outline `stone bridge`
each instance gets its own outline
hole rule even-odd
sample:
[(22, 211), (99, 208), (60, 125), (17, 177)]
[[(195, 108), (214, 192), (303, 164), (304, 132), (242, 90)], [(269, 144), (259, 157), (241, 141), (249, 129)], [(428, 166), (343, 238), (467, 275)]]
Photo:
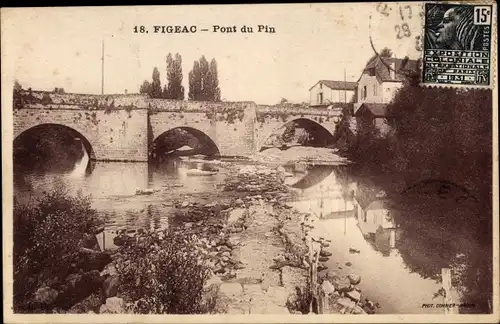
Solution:
[(218, 149), (221, 156), (248, 156), (260, 150), (266, 140), (282, 126), (292, 121), (296, 121), (304, 127), (323, 136), (334, 134), (336, 125), (341, 115), (341, 107), (329, 110), (288, 105), (268, 106), (259, 105), (252, 102), (209, 102), (181, 101), (162, 99), (151, 99), (143, 95), (105, 95), (59, 94), (47, 92), (21, 90), (14, 95), (13, 119), (14, 123), (14, 139), (24, 132), (43, 124), (62, 125), (75, 131), (75, 137), (79, 137), (83, 142), (92, 159), (100, 161), (147, 161), (150, 151), (151, 143), (161, 135), (170, 130), (177, 128), (184, 128), (195, 133), (203, 133), (211, 139)]

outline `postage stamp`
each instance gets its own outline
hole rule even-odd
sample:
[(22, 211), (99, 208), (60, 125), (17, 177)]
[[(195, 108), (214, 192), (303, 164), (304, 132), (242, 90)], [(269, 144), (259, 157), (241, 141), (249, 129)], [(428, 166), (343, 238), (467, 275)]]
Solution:
[(2, 155), (3, 306), (5, 323), (381, 323), (498, 323), (500, 318), (499, 272), (498, 123), (495, 4), (457, 3), (395, 2), (166, 6), (7, 8), (1, 9)]
[(496, 59), (492, 55), (492, 23), (493, 9), (492, 5), (458, 3), (454, 4), (442, 3), (425, 3), (425, 21), (423, 59), (423, 70), (422, 75), (424, 84), (462, 85), (485, 86), (492, 86), (492, 60)]

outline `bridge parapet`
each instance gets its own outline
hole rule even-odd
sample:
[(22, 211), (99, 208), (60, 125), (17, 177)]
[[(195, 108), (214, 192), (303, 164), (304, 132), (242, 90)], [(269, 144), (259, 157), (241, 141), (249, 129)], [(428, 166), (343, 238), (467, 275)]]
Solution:
[(342, 113), (342, 109), (328, 109), (314, 108), (307, 106), (303, 106), (299, 107), (282, 105), (257, 105), (257, 114), (262, 116), (263, 115), (275, 116), (278, 115), (297, 116), (304, 115), (310, 115), (330, 117), (339, 117)]
[(14, 92), (14, 108), (46, 109), (52, 107), (52, 108), (67, 109), (102, 110), (117, 108), (147, 108), (146, 102), (147, 96), (140, 94), (118, 94), (104, 95), (82, 94), (66, 93), (62, 94), (45, 91), (37, 91), (22, 90)]
[(210, 112), (223, 113), (231, 111), (240, 111), (245, 109), (249, 106), (255, 106), (255, 102), (230, 102), (226, 101), (222, 102), (196, 101), (175, 100), (165, 99), (152, 99), (150, 98), (145, 100), (146, 107), (153, 112), (187, 112), (200, 113)]
[(118, 94), (102, 95), (66, 93), (62, 94), (46, 91), (37, 91), (22, 90), (14, 92), (14, 107), (18, 109), (22, 108), (37, 109), (101, 110), (118, 110), (149, 109), (152, 113), (161, 112), (183, 112), (220, 114), (243, 111), (250, 106), (256, 106), (255, 102), (230, 102), (226, 101), (222, 102), (195, 101), (177, 100), (157, 98), (150, 98), (145, 94)]

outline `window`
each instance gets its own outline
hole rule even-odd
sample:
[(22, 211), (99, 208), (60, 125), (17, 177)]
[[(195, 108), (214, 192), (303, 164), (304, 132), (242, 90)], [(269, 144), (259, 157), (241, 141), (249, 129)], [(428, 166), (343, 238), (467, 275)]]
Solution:
[(323, 93), (319, 93), (318, 96), (318, 103), (321, 104), (323, 103)]
[(373, 95), (376, 96), (377, 96), (377, 86), (375, 83), (373, 86)]
[(367, 86), (364, 86), (363, 88), (362, 99), (366, 99), (367, 97)]
[(344, 102), (346, 100), (345, 93), (344, 91), (339, 91), (339, 102)]

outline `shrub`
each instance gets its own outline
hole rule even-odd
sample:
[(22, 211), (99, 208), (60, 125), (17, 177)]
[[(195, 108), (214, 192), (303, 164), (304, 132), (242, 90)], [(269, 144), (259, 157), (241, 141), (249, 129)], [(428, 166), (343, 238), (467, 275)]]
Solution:
[(26, 205), (20, 204), (15, 200), (14, 207), (14, 256), (13, 260), (14, 270), (14, 309), (21, 312), (25, 311), (35, 290), (57, 278), (63, 278), (71, 271), (72, 265), (84, 240), (86, 234), (94, 232), (98, 224), (96, 211), (91, 208), (90, 197), (84, 197), (80, 192), (74, 197), (70, 196), (63, 188), (58, 188), (53, 191), (46, 193), (36, 201)]
[(212, 306), (204, 304), (203, 297), (203, 287), (212, 272), (203, 263), (203, 258), (196, 248), (194, 241), (180, 234), (163, 232), (154, 233), (140, 232), (136, 234), (135, 239), (125, 244), (117, 254), (116, 267), (120, 277), (122, 295), (130, 302), (134, 303), (133, 309), (134, 313), (149, 314), (197, 314), (208, 313)]

